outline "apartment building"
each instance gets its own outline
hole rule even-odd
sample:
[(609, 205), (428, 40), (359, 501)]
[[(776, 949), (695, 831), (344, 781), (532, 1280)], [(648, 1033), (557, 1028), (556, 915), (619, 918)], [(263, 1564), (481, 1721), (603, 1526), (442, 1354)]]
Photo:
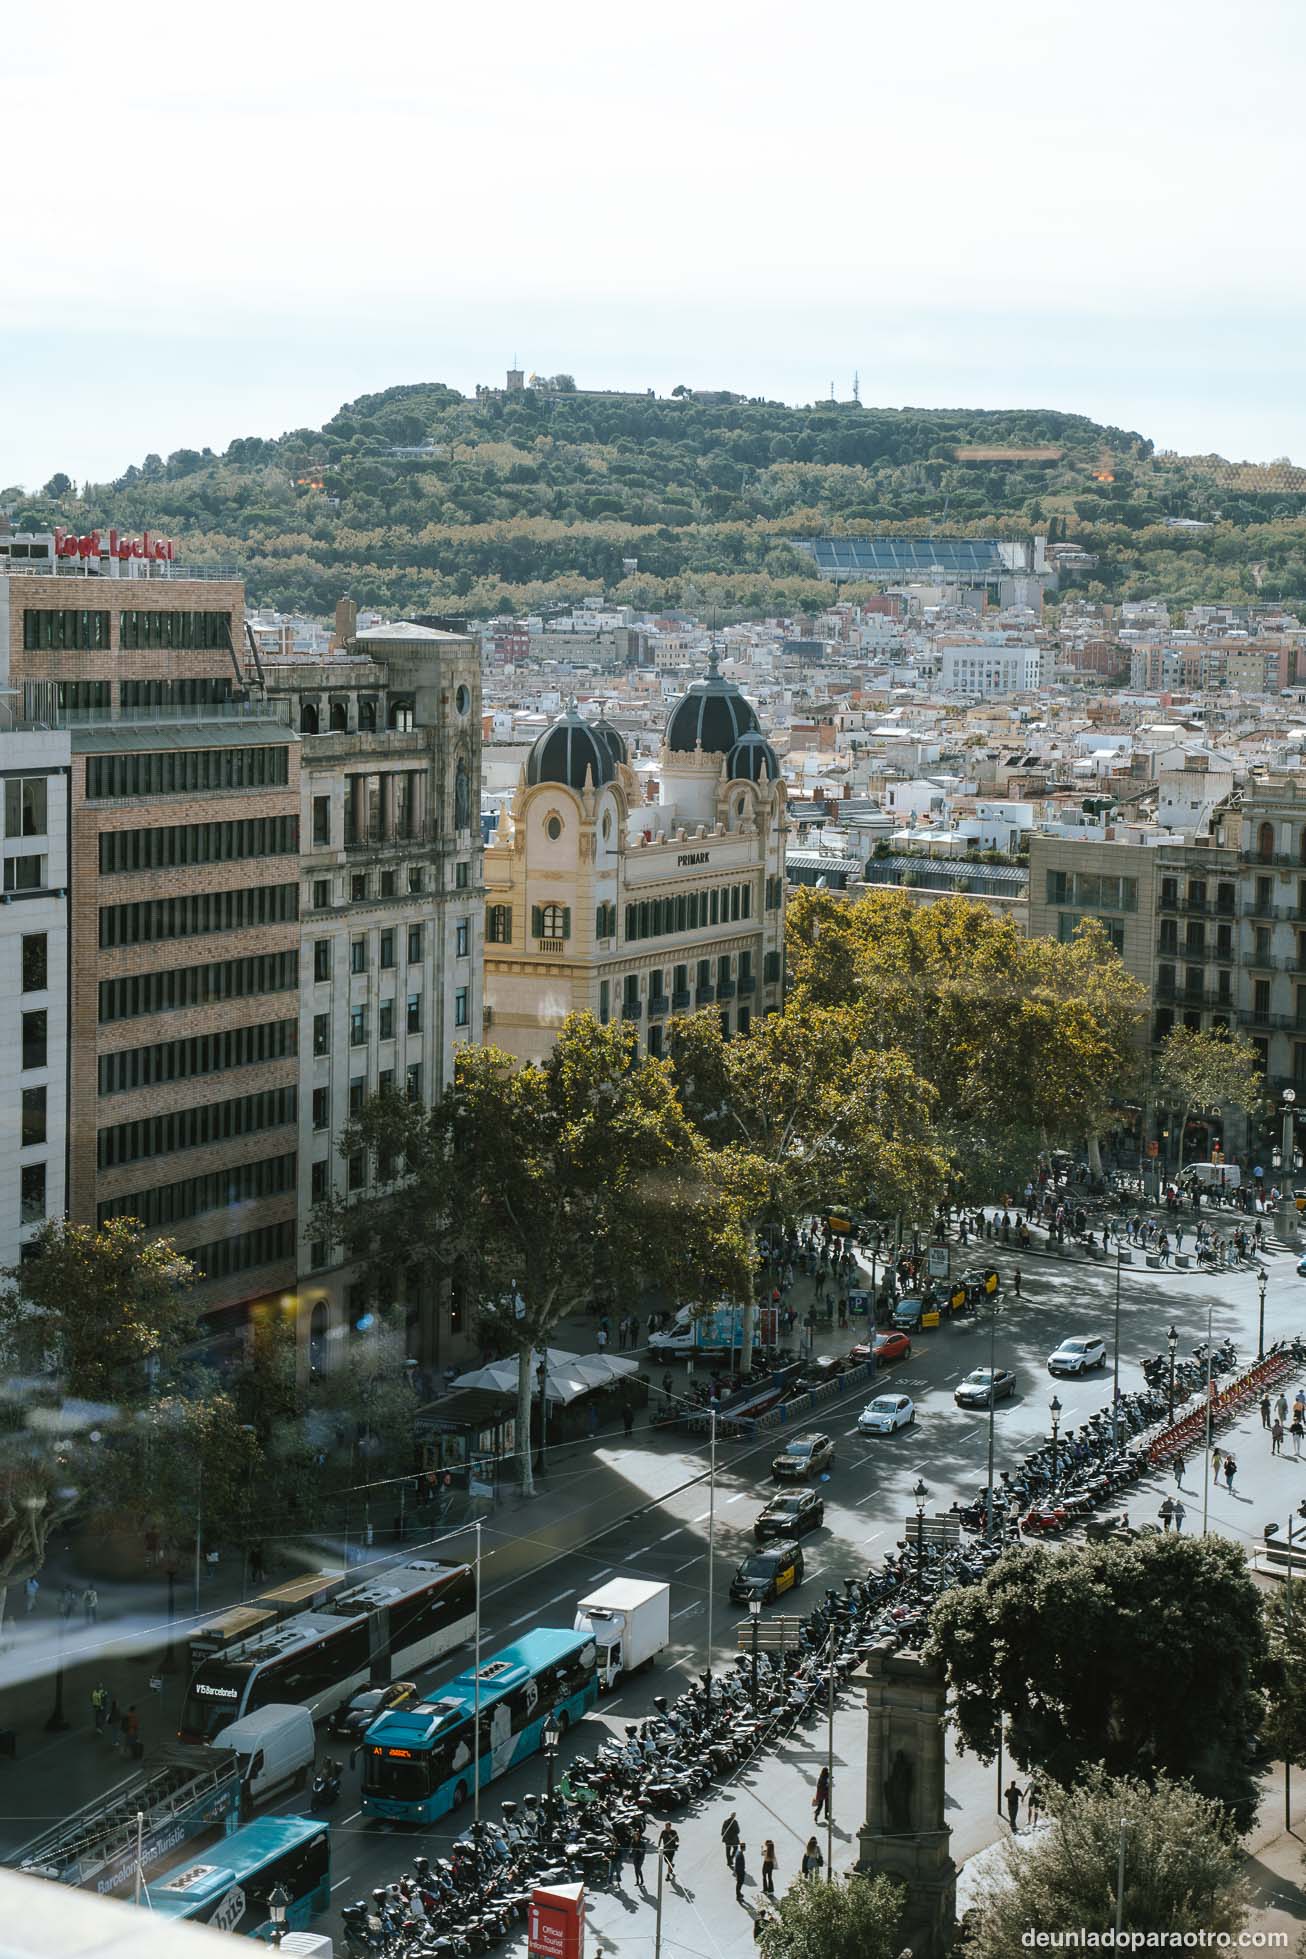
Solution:
[[(404, 621), (358, 629), (333, 656), (265, 659), (253, 675), (298, 732), (299, 909), (302, 937), (296, 1014), (301, 1083), (296, 1196), (302, 1222), (297, 1293), (311, 1367), (337, 1365), (370, 1310), (356, 1275), (311, 1227), (313, 1209), (330, 1194), (345, 1196), (366, 1192), (373, 1167), (361, 1156), (342, 1161), (334, 1140), (369, 1095), (389, 1087), (429, 1105), (439, 1099), (451, 1077), (457, 1048), (481, 1038), (483, 897), (479, 809), (482, 725), (479, 648), (474, 638)], [(423, 1299), (415, 1287), (407, 1303), (410, 1353), (431, 1365), (459, 1356), (464, 1329), (450, 1296)]]
[[(47, 1177), (47, 1210), (90, 1224), (128, 1214), (171, 1236), (201, 1272), (200, 1302), (216, 1331), (238, 1328), (250, 1303), (294, 1284), (298, 1074), (299, 741), (281, 714), (247, 693), (236, 656), (243, 632), (243, 586), (234, 578), (186, 572), (165, 539), (94, 532), (79, 540), (57, 533), (0, 566), (0, 676), (19, 720), (54, 727), (68, 747), (67, 997), (68, 1177), (59, 1202)], [(53, 1052), (56, 1008), (46, 1006)]]
[(3, 860), (3, 896), (0, 902), (0, 1052), (0, 1266), (16, 1265), (45, 1219), (62, 1217), (65, 1206), (67, 1075), (68, 805), (70, 754), (68, 734), (20, 725), (6, 702), (0, 703), (0, 854)]
[(759, 731), (756, 713), (737, 687), (720, 676), (713, 654), (706, 679), (694, 683), (671, 709), (659, 758), (655, 803), (643, 800), (621, 735), (603, 717), (591, 723), (571, 707), (537, 738), (529, 754), (519, 787), (485, 856), (487, 1038), (524, 1061), (544, 1058), (568, 1013), (588, 1010), (605, 1023), (618, 1017), (636, 1027), (649, 1054), (661, 1055), (670, 1017), (714, 1004), (726, 1033), (747, 1032), (754, 1016), (774, 1011), (782, 1002), (785, 898), (786, 794), (774, 753)]

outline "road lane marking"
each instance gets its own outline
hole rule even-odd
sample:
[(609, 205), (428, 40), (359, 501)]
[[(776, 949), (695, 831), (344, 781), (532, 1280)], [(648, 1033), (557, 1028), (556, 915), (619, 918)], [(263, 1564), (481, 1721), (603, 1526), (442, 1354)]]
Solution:
[(707, 1520), (712, 1514), (710, 1510), (706, 1510), (694, 1519), (692, 1523), (697, 1524)]
[(683, 1526), (679, 1526), (669, 1531), (656, 1541), (659, 1543), (665, 1543), (670, 1541), (681, 1534)]
[(352, 1881), (351, 1875), (347, 1875), (331, 1885), (331, 1891), (333, 1892), (337, 1889), (341, 1888)]
[(673, 1570), (673, 1575), (678, 1575), (699, 1563), (701, 1554), (697, 1554), (689, 1559)]
[(545, 1602), (546, 1605), (551, 1605), (562, 1601), (572, 1595), (568, 1592), (564, 1591), (557, 1594)]
[(671, 1615), (673, 1619), (679, 1619), (702, 1609), (701, 1601), (690, 1604)]
[(732, 1504), (743, 1499), (749, 1493), (745, 1492), (739, 1492), (725, 1499), (727, 1504)]
[(357, 1819), (362, 1813), (361, 1809), (352, 1814), (352, 1815), (344, 1819), (344, 1823), (347, 1824)]
[(520, 1625), (525, 1623), (534, 1616), (533, 1610), (524, 1613), (507, 1623), (507, 1629), (510, 1630)]

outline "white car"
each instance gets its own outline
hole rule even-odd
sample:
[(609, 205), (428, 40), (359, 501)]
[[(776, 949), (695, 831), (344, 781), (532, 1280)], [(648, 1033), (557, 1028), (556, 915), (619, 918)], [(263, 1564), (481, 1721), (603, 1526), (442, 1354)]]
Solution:
[(915, 1413), (913, 1401), (907, 1395), (882, 1395), (869, 1402), (858, 1417), (858, 1429), (864, 1434), (890, 1434), (914, 1422)]
[(1078, 1337), (1065, 1340), (1049, 1357), (1047, 1364), (1049, 1371), (1054, 1374), (1081, 1374), (1092, 1368), (1106, 1365), (1106, 1349), (1103, 1339)]

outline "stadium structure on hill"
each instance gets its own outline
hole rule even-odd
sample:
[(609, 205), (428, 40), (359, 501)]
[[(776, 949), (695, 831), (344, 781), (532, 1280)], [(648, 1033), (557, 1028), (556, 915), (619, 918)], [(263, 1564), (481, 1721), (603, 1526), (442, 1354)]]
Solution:
[(1028, 540), (886, 536), (882, 537), (833, 537), (791, 540), (813, 559), (818, 576), (833, 583), (855, 582), (897, 587), (909, 585), (933, 587), (950, 598), (964, 599), (968, 595), (1000, 605), (1040, 605), (1043, 591), (1056, 583), (1055, 571), (1047, 563), (1045, 537)]

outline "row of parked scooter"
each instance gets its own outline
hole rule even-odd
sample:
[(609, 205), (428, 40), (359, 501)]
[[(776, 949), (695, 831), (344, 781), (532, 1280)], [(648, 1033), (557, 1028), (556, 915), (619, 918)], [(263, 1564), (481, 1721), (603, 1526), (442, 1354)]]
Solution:
[[(342, 1912), (351, 1959), (472, 1959), (512, 1936), (524, 1921), (534, 1886), (582, 1881), (593, 1888), (616, 1880), (638, 1846), (652, 1856), (651, 1819), (670, 1819), (799, 1728), (817, 1725), (873, 1645), (883, 1641), (916, 1648), (926, 1640), (932, 1603), (945, 1589), (977, 1582), (1020, 1534), (1051, 1534), (1083, 1520), (1091, 1537), (1127, 1529), (1123, 1519), (1087, 1522), (1092, 1512), (1114, 1502), (1149, 1469), (1144, 1439), (1168, 1414), (1168, 1354), (1166, 1392), (1154, 1387), (1121, 1396), (1114, 1425), (1108, 1408), (1066, 1435), (1047, 1438), (994, 1486), (953, 1510), (965, 1534), (953, 1546), (906, 1535), (880, 1565), (827, 1590), (799, 1623), (795, 1644), (782, 1652), (761, 1651), (755, 1659), (743, 1652), (729, 1671), (693, 1682), (674, 1702), (655, 1696), (653, 1715), (570, 1762), (553, 1801), (532, 1794), (459, 1837), (447, 1858), (414, 1857), (406, 1874)], [(1228, 1341), (1209, 1356), (1212, 1378), (1236, 1370), (1236, 1352)], [(1204, 1345), (1192, 1357), (1204, 1385), (1208, 1369)]]

